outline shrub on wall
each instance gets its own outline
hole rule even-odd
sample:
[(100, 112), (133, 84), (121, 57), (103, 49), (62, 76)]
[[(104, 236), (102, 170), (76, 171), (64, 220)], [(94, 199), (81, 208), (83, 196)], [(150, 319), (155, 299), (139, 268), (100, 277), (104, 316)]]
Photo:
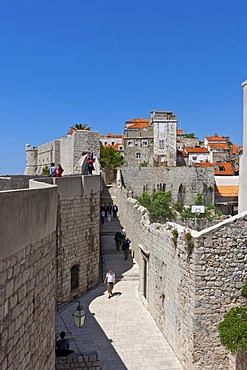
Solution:
[(152, 193), (154, 194), (149, 195), (148, 193), (143, 193), (141, 196), (137, 197), (137, 199), (141, 205), (148, 209), (150, 216), (150, 221), (153, 222), (165, 223), (170, 220), (174, 220), (175, 216), (174, 212), (171, 206), (171, 192), (156, 191)]
[(220, 340), (223, 345), (233, 354), (237, 354), (237, 352), (242, 351), (247, 352), (247, 281), (243, 287), (241, 291), (241, 295), (246, 299), (245, 305), (242, 307), (236, 307), (232, 308), (229, 312), (224, 315), (224, 319), (219, 325), (219, 330)]

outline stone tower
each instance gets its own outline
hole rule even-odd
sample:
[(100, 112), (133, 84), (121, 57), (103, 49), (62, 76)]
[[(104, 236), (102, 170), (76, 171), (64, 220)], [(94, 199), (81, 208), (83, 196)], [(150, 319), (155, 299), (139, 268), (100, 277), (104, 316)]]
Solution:
[(37, 160), (38, 148), (33, 146), (32, 147), (28, 144), (26, 144), (26, 166), (25, 170), (24, 175), (36, 175), (37, 173)]
[(153, 126), (154, 142), (154, 160), (157, 166), (176, 166), (176, 137), (177, 121), (176, 117), (172, 112), (168, 111), (152, 111), (150, 114), (150, 125)]
[(239, 212), (241, 212), (247, 210), (247, 80), (242, 83), (243, 91), (243, 153), (241, 157), (240, 158), (240, 163), (239, 184), (239, 195), (238, 206)]

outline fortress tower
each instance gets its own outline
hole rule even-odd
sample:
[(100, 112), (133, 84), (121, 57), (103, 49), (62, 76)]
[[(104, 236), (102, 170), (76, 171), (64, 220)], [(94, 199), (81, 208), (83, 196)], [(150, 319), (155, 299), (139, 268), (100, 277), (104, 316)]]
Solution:
[(153, 125), (154, 143), (154, 158), (156, 162), (159, 166), (176, 166), (176, 135), (177, 121), (176, 117), (172, 112), (168, 111), (152, 111), (149, 118), (151, 127)]
[(242, 83), (243, 91), (243, 154), (240, 158), (240, 163), (239, 184), (239, 199), (238, 204), (239, 212), (241, 212), (247, 210), (247, 80)]
[(24, 175), (36, 175), (37, 173), (37, 160), (38, 148), (33, 146), (32, 147), (28, 144), (26, 144), (26, 166), (25, 170)]

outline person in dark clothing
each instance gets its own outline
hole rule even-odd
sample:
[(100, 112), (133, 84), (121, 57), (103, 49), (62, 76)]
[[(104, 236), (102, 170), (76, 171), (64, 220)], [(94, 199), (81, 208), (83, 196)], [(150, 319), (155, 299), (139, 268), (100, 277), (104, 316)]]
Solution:
[(65, 332), (63, 331), (61, 332), (60, 333), (60, 338), (56, 343), (56, 356), (61, 357), (65, 357), (70, 354), (74, 352), (74, 350), (70, 350), (69, 340), (65, 338)]
[(122, 248), (124, 252), (125, 262), (128, 259), (129, 255), (129, 250), (131, 241), (127, 238), (125, 238), (122, 245)]
[(120, 232), (116, 232), (114, 239), (115, 241), (116, 247), (116, 249), (119, 253), (120, 249), (121, 241), (122, 241), (121, 234)]
[(113, 212), (113, 217), (116, 218), (117, 216), (118, 209), (117, 205), (114, 204), (112, 208)]
[(91, 176), (92, 174), (92, 172), (94, 169), (93, 163), (88, 162), (88, 167), (87, 165), (88, 172)]

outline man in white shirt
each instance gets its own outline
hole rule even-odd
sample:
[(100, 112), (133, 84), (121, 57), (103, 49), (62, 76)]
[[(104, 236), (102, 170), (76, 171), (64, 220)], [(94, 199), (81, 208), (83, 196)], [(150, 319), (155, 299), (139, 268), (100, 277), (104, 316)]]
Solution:
[(107, 283), (107, 289), (109, 296), (108, 294), (108, 298), (109, 300), (112, 296), (113, 287), (115, 283), (115, 274), (110, 268), (109, 270), (106, 274), (104, 281), (104, 283)]

